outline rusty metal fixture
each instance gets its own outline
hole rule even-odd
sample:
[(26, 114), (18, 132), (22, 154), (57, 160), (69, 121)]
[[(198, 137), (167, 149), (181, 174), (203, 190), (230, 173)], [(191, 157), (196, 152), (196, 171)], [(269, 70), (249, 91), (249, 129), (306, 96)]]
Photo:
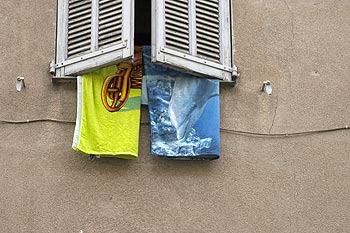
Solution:
[(107, 77), (104, 81), (101, 95), (103, 104), (106, 109), (111, 112), (115, 112), (120, 110), (126, 103), (130, 93), (130, 89), (141, 89), (142, 83), (142, 47), (136, 47), (135, 50), (135, 57), (133, 62), (123, 62), (117, 65), (118, 70), (116, 74)]

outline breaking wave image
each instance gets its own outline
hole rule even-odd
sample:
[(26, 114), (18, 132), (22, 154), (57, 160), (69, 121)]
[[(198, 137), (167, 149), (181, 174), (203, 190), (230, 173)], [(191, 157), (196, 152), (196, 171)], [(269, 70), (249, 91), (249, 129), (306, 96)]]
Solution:
[[(149, 107), (150, 118), (150, 122), (152, 130), (151, 134), (152, 140), (151, 153), (156, 155), (184, 157), (189, 156), (195, 156), (208, 153), (208, 149), (212, 146), (213, 140), (211, 137), (201, 137), (198, 133), (194, 126), (202, 114), (207, 101), (213, 96), (218, 94), (210, 94), (206, 96), (201, 90), (206, 89), (200, 85), (196, 85), (196, 82), (188, 83), (188, 79), (165, 77), (148, 77), (147, 82), (148, 96), (152, 103)], [(191, 94), (193, 96), (190, 92), (198, 93), (198, 101), (192, 100), (185, 96), (180, 96), (183, 94)], [(190, 87), (191, 90), (186, 90), (185, 86)], [(197, 102), (200, 104), (195, 104)]]

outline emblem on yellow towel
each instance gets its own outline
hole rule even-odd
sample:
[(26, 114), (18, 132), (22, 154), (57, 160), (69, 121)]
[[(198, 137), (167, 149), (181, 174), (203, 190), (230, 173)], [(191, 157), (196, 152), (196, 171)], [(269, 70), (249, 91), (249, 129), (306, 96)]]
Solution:
[(106, 109), (111, 112), (115, 112), (121, 110), (126, 103), (131, 89), (141, 89), (142, 81), (142, 47), (136, 47), (135, 50), (135, 56), (134, 61), (123, 62), (117, 65), (118, 70), (116, 74), (106, 77), (103, 84), (101, 95), (103, 104)]

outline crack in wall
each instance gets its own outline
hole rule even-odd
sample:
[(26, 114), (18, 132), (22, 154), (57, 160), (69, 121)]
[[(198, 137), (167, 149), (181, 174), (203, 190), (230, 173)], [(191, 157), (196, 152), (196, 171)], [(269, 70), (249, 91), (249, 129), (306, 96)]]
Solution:
[(291, 93), (293, 93), (292, 84), (292, 73), (290, 68), (288, 65), (288, 69), (289, 83), (289, 88)]
[(291, 8), (287, 1), (288, 0), (283, 0), (283, 1), (287, 8), (289, 12), (291, 17), (290, 22), (291, 20), (291, 29), (292, 37), (290, 42), (290, 46), (293, 51), (295, 36), (295, 24), (294, 26), (295, 17), (294, 13)]
[(273, 119), (269, 130), (269, 133), (271, 133), (271, 131), (274, 125), (277, 113), (278, 104), (279, 102), (279, 98), (277, 94), (275, 107)]
[[(289, 63), (291, 63), (292, 59), (290, 58), (293, 56), (294, 50), (295, 32), (295, 15), (291, 7), (288, 2), (288, 0), (282, 0), (287, 9), (290, 14), (291, 35), (290, 44), (290, 55), (288, 58)], [(289, 64), (288, 67), (289, 85), (290, 90), (291, 94), (293, 92), (292, 85), (292, 72)]]

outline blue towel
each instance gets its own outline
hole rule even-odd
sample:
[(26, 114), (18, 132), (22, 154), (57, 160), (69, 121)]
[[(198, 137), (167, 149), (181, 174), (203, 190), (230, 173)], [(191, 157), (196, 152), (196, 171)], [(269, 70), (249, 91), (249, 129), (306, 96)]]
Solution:
[(210, 160), (219, 158), (220, 154), (220, 122), (219, 81), (217, 80), (198, 77), (158, 65), (151, 62), (151, 47), (144, 47), (143, 51), (144, 69), (145, 74), (143, 79), (145, 82), (143, 93), (147, 93), (142, 102), (148, 103), (151, 132), (151, 154), (157, 156), (181, 159), (198, 160)]

